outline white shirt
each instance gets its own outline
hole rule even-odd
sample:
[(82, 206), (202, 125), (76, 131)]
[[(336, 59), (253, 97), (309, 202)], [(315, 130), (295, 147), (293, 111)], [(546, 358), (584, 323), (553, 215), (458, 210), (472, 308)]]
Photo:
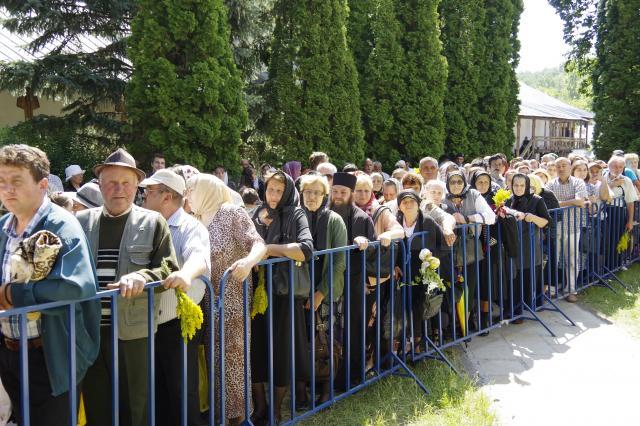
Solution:
[[(210, 277), (211, 272), (210, 247), (209, 235), (207, 229), (196, 219), (180, 208), (167, 220), (171, 235), (179, 266), (182, 267), (187, 259), (198, 257), (206, 266), (205, 276)], [(176, 318), (177, 300), (174, 289), (169, 289), (161, 294), (158, 323), (160, 324), (165, 323)], [(196, 303), (200, 303), (205, 293), (206, 285), (200, 279), (192, 280), (192, 285), (186, 294)]]

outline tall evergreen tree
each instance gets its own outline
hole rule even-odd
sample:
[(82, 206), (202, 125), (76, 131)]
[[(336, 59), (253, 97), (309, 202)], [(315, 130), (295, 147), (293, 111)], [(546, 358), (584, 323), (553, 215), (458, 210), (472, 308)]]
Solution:
[(623, 149), (636, 152), (640, 150), (640, 27), (637, 23), (640, 9), (640, 0), (613, 0), (606, 2), (606, 7), (600, 7), (597, 33), (596, 52), (597, 59), (592, 74), (594, 100), (595, 124), (594, 133), (596, 154), (605, 159), (614, 149)]
[(517, 118), (518, 107), (518, 85), (515, 72), (519, 56), (518, 50), (517, 35), (520, 14), (523, 8), (522, 0), (485, 0), (484, 39), (484, 59), (481, 63), (480, 79), (482, 86), (479, 97), (479, 106), (478, 142), (483, 148), (483, 152), (501, 152), (508, 153), (512, 152), (514, 141), (513, 127)]
[[(76, 134), (89, 144), (97, 142), (107, 144), (117, 139), (120, 133), (122, 121), (121, 115), (105, 105), (115, 106), (120, 111), (126, 82), (131, 73), (131, 67), (126, 58), (126, 39), (131, 18), (135, 11), (136, 0), (112, 0), (77, 2), (58, 0), (0, 0), (0, 6), (8, 16), (1, 24), (9, 30), (31, 41), (24, 47), (36, 58), (27, 60), (0, 64), (0, 89), (23, 93), (30, 88), (35, 95), (58, 99), (62, 98), (71, 100), (60, 117), (40, 115), (29, 121), (36, 134), (47, 132), (63, 135)], [(21, 133), (26, 129), (22, 125)]]
[(373, 47), (372, 17), (377, 7), (378, 0), (348, 0), (349, 11), (347, 24), (348, 44), (352, 52), (357, 71), (361, 77), (364, 73), (365, 65)]
[(478, 142), (477, 137), (479, 112), (478, 97), (481, 88), (480, 73), (480, 66), (484, 53), (483, 31), (484, 17), (484, 10), (481, 2), (474, 0), (442, 0), (439, 10), (442, 30), (441, 37), (443, 44), (443, 53), (447, 59), (448, 69), (447, 87), (444, 102), (445, 132), (445, 151), (449, 153), (461, 152), (470, 158), (485, 153), (484, 149)]
[(364, 145), (361, 121), (357, 74), (351, 53), (347, 46), (346, 31), (347, 9), (346, 0), (277, 0), (274, 10), (276, 22), (267, 88), (267, 99), (270, 111), (267, 117), (267, 129), (274, 143), (283, 147), (287, 159), (305, 159), (314, 150), (325, 151), (337, 164), (362, 160), (364, 155)]
[(372, 16), (371, 24), (372, 36), (374, 47), (366, 62), (361, 79), (361, 93), (363, 122), (367, 143), (367, 154), (383, 162), (384, 166), (388, 169), (402, 156), (402, 149), (399, 138), (401, 124), (398, 118), (403, 105), (403, 97), (406, 93), (406, 85), (404, 79), (404, 51), (401, 45), (401, 27), (396, 15), (395, 0), (379, 0)]
[(160, 2), (153, 0), (140, 0), (139, 11), (132, 24), (129, 53), (135, 70), (128, 88), (127, 105), (130, 118), (131, 150), (137, 153), (149, 155), (150, 149), (162, 151), (173, 161), (183, 161), (198, 167), (211, 168), (219, 163), (231, 169), (238, 168), (240, 135), (246, 124), (247, 114), (243, 101), (241, 76), (235, 66), (231, 49), (227, 10), (221, 0), (175, 0), (171, 2)]
[(437, 156), (443, 154), (444, 138), (444, 115), (443, 106), (447, 77), (447, 64), (442, 52), (437, 8), (440, 0), (404, 0), (396, 2), (397, 14), (402, 30), (402, 45), (405, 49), (404, 76), (406, 87), (402, 108), (397, 119), (400, 122), (398, 140), (401, 146), (401, 154), (411, 159), (417, 159), (426, 154)]

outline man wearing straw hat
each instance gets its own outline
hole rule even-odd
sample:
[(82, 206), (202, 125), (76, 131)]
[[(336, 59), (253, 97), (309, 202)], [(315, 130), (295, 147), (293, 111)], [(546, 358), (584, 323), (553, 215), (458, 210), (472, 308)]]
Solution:
[[(98, 181), (104, 202), (104, 206), (78, 212), (77, 217), (88, 238), (97, 267), (98, 282), (101, 290), (119, 288), (117, 317), (112, 320), (118, 324), (120, 423), (124, 425), (142, 426), (147, 424), (148, 398), (148, 306), (147, 293), (143, 291), (146, 283), (166, 279), (178, 266), (167, 222), (160, 214), (135, 206), (134, 201), (139, 183), (146, 175), (137, 168), (134, 158), (124, 149), (119, 149), (107, 157), (106, 161), (93, 169)], [(87, 373), (83, 388), (87, 410), (87, 420), (89, 425), (110, 425), (112, 415), (110, 395), (111, 381), (111, 299), (102, 299), (101, 342), (100, 353), (97, 360)], [(159, 306), (159, 294), (155, 294), (155, 307), (156, 329)]]

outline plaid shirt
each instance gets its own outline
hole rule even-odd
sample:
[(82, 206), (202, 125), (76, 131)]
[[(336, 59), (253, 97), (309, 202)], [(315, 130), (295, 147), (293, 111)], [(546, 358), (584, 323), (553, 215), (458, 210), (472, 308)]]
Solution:
[[(553, 192), (559, 202), (568, 201), (578, 199), (583, 199), (588, 197), (586, 185), (584, 181), (573, 176), (569, 176), (567, 183), (561, 183), (559, 177), (557, 177), (552, 180), (546, 185), (545, 189)], [(565, 232), (574, 233), (579, 224), (582, 213), (580, 208), (575, 213), (571, 208), (566, 210), (564, 216), (568, 216), (568, 220), (565, 224)], [(557, 229), (562, 229), (559, 225)]]
[[(16, 220), (12, 213), (1, 230), (8, 236), (2, 261), (2, 283), (11, 283), (11, 272), (10, 257), (18, 248), (21, 241), (32, 234), (35, 227), (43, 217), (50, 203), (48, 197), (44, 197), (43, 202), (20, 236), (16, 234)], [(20, 339), (19, 324), (19, 315), (14, 315), (9, 317), (0, 318), (0, 330), (4, 336), (13, 339)], [(40, 319), (36, 320), (27, 320), (27, 335), (28, 339), (38, 338), (41, 334), (41, 324)]]

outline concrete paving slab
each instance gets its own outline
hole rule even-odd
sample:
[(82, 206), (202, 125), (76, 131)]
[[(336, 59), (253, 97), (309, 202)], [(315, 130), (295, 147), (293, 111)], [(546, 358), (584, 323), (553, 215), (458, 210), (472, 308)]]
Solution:
[(552, 337), (538, 322), (528, 321), (520, 325), (509, 325), (493, 331), (485, 338), (474, 338), (467, 347), (467, 368), (477, 375), (484, 390), (493, 403), (501, 425), (563, 425), (568, 424), (591, 425), (640, 425), (640, 413), (637, 388), (640, 381), (640, 342), (621, 329), (577, 304), (559, 302), (559, 307), (576, 322), (577, 326), (572, 326), (558, 313), (548, 311), (538, 314), (558, 337)]

